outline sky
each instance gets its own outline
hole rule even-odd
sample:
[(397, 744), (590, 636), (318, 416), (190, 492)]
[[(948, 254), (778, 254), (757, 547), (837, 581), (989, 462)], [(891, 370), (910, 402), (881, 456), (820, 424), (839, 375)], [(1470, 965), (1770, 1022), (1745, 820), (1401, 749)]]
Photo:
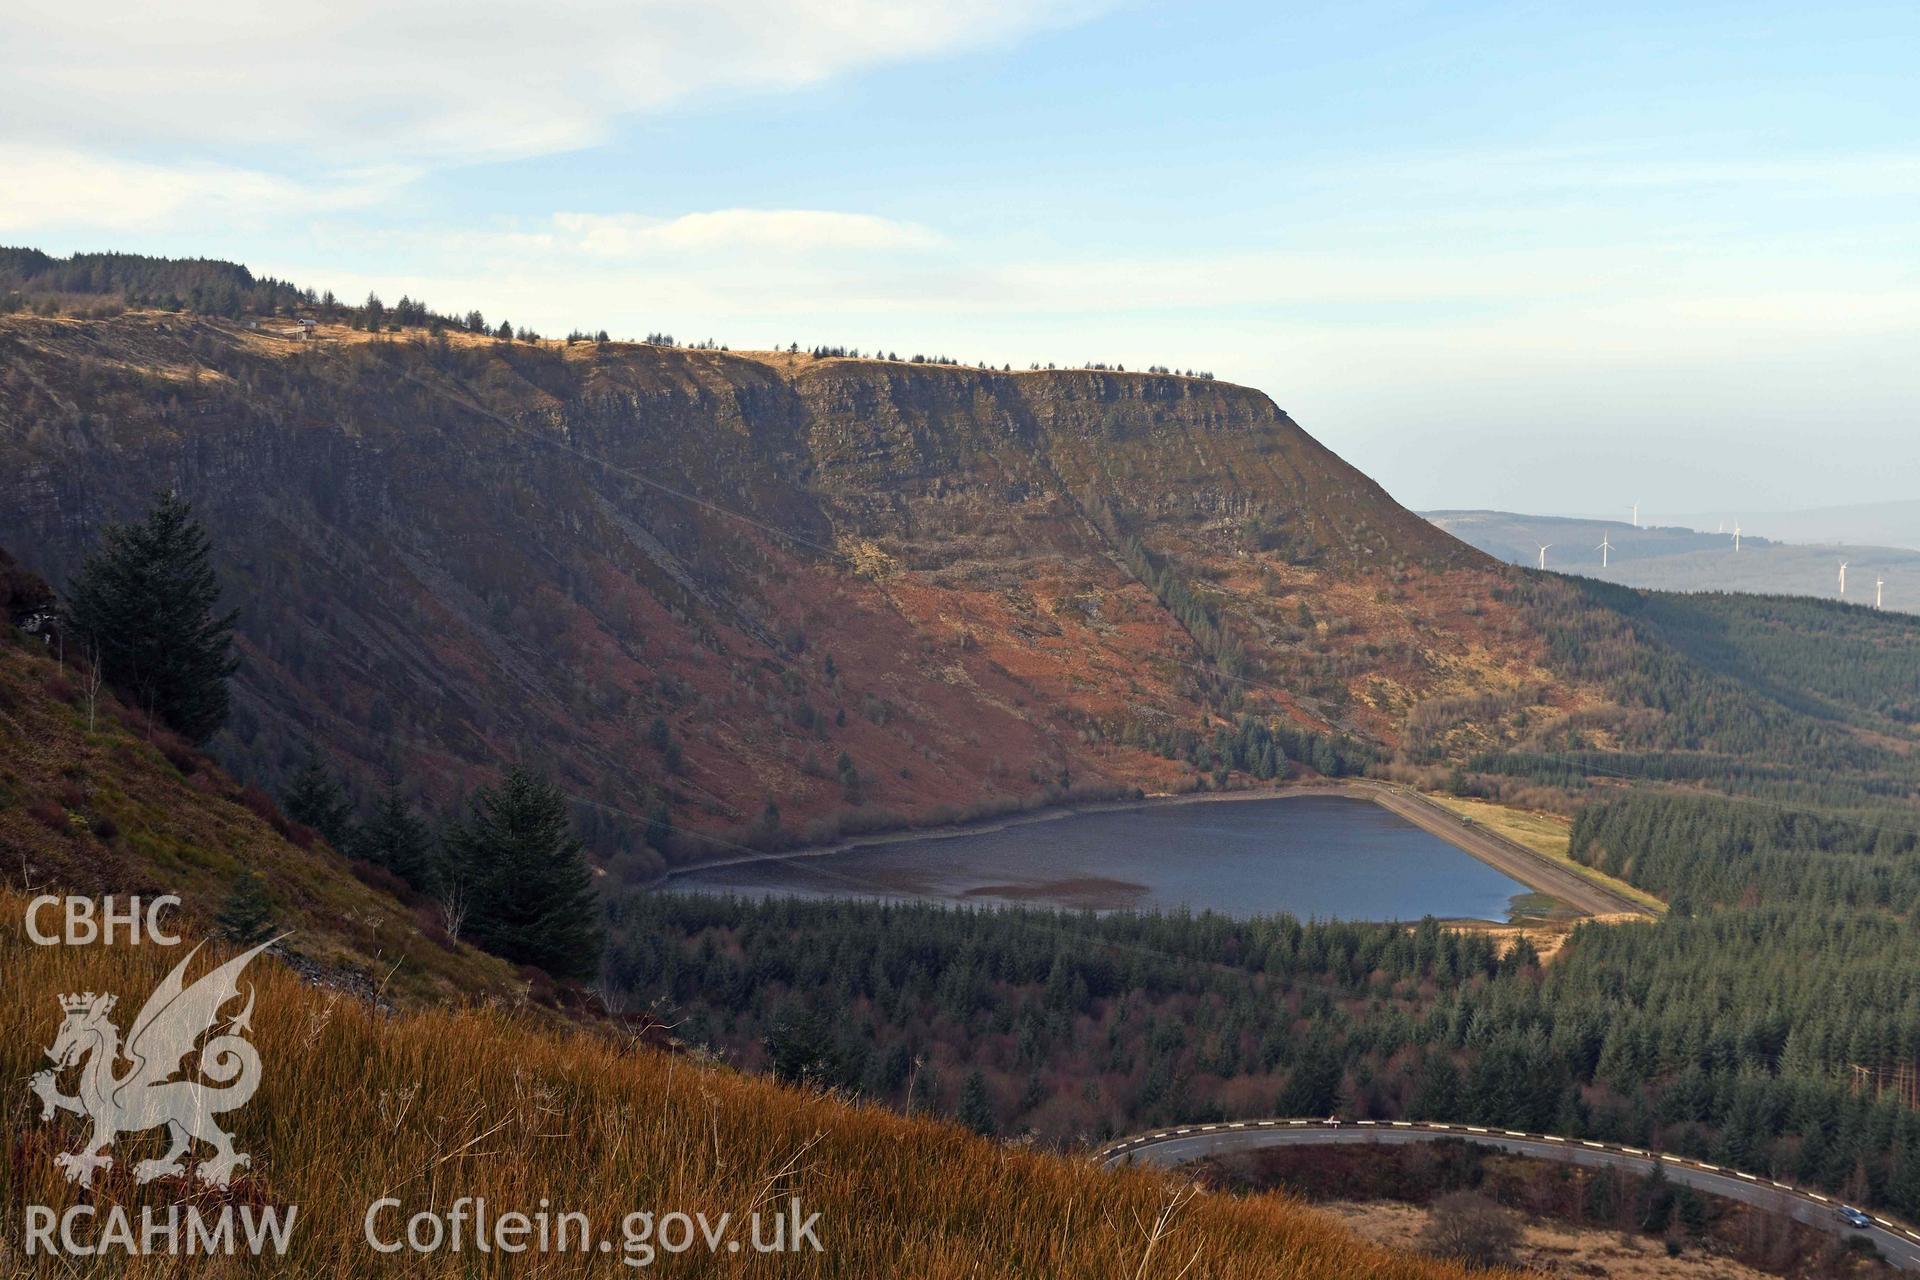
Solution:
[(575, 327), (758, 347), (797, 341), (1010, 362), (1169, 364), (1255, 386), (1408, 505), (1607, 515), (1786, 509), (1920, 497), (1920, 5), (1105, 2), (1101, 0), (556, 0), (292, 5), (0, 0), (0, 45), (15, 53), (0, 87), (0, 243), (220, 257), (354, 299), (372, 290), (559, 334)]

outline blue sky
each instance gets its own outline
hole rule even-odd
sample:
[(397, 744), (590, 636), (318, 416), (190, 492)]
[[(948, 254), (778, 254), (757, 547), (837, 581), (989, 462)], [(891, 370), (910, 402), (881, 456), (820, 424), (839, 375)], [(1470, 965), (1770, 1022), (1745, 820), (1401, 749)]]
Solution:
[(0, 98), (0, 240), (62, 251), (103, 247), (222, 256), (357, 297), (370, 288), (561, 332), (575, 325), (758, 345), (823, 342), (1009, 361), (1171, 363), (1257, 386), (1410, 505), (1593, 513), (1770, 509), (1920, 497), (1920, 94), (1912, 68), (1920, 8), (1739, 5), (1102, 4), (1092, 0), (775, 4), (762, 0), (343, 3), (277, 10), (189, 1), (162, 7), (98, 2), (0, 14), (0, 41), (29, 55)]

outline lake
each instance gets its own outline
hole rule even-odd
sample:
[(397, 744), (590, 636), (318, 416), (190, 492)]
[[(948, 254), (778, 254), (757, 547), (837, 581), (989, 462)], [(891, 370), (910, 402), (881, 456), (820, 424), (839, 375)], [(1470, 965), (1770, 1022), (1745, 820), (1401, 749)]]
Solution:
[(1382, 920), (1435, 917), (1505, 921), (1527, 887), (1370, 801), (1334, 795), (1148, 806), (1088, 813), (941, 838), (912, 838), (819, 855), (703, 868), (671, 878), (668, 890), (750, 896), (859, 897), (1114, 910), (1210, 910), (1238, 917), (1286, 912), (1302, 918)]

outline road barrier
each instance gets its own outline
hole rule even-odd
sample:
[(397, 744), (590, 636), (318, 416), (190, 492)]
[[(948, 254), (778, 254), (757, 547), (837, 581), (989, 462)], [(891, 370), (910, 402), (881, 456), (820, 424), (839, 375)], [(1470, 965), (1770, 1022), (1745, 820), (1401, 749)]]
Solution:
[[(1098, 1149), (1094, 1159), (1108, 1167), (1146, 1147), (1172, 1139), (1210, 1133), (1264, 1129), (1321, 1130), (1330, 1134), (1372, 1130), (1417, 1131), (1469, 1141), (1481, 1137), (1578, 1146), (1645, 1162), (1650, 1169), (1664, 1163), (1764, 1186), (1812, 1205), (1833, 1209), (1837, 1202), (1826, 1195), (1788, 1183), (1686, 1157), (1584, 1139), (1571, 1139), (1558, 1135), (1435, 1122), (1362, 1120), (1332, 1124), (1322, 1120), (1291, 1118), (1218, 1122), (1165, 1129), (1132, 1136)], [(1874, 1224), (1888, 1233), (1920, 1245), (1920, 1232), (1909, 1224), (1876, 1214), (1867, 1214)]]

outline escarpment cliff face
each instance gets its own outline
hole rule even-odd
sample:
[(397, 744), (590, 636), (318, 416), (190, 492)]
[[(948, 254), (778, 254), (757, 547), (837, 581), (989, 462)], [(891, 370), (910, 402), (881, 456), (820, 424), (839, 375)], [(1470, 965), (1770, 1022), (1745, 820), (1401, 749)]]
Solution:
[(56, 585), (67, 581), (106, 522), (135, 516), (161, 487), (181, 490), (210, 526), (243, 635), (234, 720), (215, 745), (236, 771), (271, 786), (315, 747), (365, 784), (393, 775), (444, 801), (506, 760), (549, 768), (579, 800), (596, 847), (653, 863), (670, 827), (752, 843), (1031, 800), (1067, 787), (1173, 789), (1223, 767), (1203, 744), (1249, 717), (1290, 730), (1297, 758), (1336, 734), (1392, 747), (1417, 703), (1513, 688), (1538, 678), (1536, 638), (1497, 599), (1507, 571), (1401, 508), (1254, 391), (1209, 380), (1085, 371), (1006, 373), (915, 364), (621, 345), (382, 338), (331, 328), (304, 342), (225, 322), (138, 311), (106, 320), (0, 319), (0, 542)]
[(1476, 564), (1479, 558), (1448, 537), (1435, 538), (1375, 485), (1313, 440), (1259, 392), (1223, 383), (1176, 377), (1069, 371), (1016, 374), (833, 360), (795, 367), (791, 382), (807, 413), (809, 452), (836, 517), (900, 539), (957, 537), (988, 528), (1012, 529), (1050, 514), (1115, 515), (1134, 523), (1225, 521), (1266, 528), (1307, 559), (1409, 561), (1428, 566)]

